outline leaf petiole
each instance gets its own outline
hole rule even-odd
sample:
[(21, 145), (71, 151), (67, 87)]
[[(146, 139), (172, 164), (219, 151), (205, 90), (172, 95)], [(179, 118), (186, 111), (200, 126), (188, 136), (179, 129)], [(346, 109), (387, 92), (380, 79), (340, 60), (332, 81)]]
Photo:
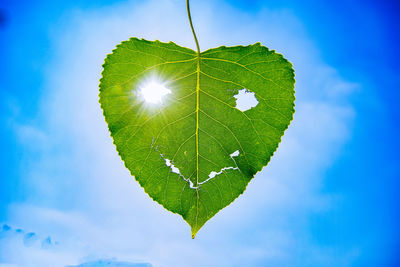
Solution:
[(193, 34), (195, 40), (197, 51), (198, 57), (200, 53), (200, 49), (197, 37), (196, 36), (196, 35), (193, 25), (191, 17), (190, 9), (189, 0), (186, 0), (186, 4), (187, 8), (188, 17), (190, 24), (191, 30)]

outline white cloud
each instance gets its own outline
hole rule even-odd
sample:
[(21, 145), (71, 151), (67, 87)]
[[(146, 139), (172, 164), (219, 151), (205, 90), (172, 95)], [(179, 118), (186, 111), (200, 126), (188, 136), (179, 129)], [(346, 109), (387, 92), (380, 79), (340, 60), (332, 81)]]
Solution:
[[(114, 148), (98, 103), (98, 82), (105, 56), (120, 42), (134, 36), (165, 41), (174, 40), (177, 44), (195, 48), (187, 21), (183, 1), (171, 0), (153, 0), (139, 4), (135, 1), (91, 11), (73, 11), (65, 14), (51, 31), (56, 54), (49, 64), (46, 75), (46, 88), (41, 104), (40, 129), (27, 125), (16, 128), (23, 142), (35, 139), (36, 147), (45, 147), (29, 158), (29, 166), (23, 170), (21, 182), (25, 187), (27, 202), (10, 204), (9, 220), (16, 225), (49, 235), (60, 240), (59, 248), (51, 251), (38, 248), (24, 248), (18, 253), (7, 253), (7, 262), (28, 266), (62, 266), (90, 259), (116, 257), (122, 260), (149, 262), (157, 267), (202, 266), (253, 266), (269, 264), (293, 265), (303, 252), (309, 255), (309, 263), (321, 263), (322, 254), (328, 263), (335, 260), (332, 251), (320, 248), (311, 241), (308, 225), (310, 214), (327, 210), (334, 204), (335, 197), (320, 193), (324, 172), (334, 161), (351, 132), (353, 110), (346, 100), (347, 95), (358, 86), (342, 79), (336, 70), (322, 62), (317, 48), (310, 42), (300, 21), (288, 11), (271, 11), (266, 8), (254, 15), (232, 8), (222, 2), (204, 1), (193, 2), (192, 11), (202, 50), (221, 45), (251, 44), (258, 41), (282, 54), (292, 62), (296, 71), (296, 111), (294, 120), (269, 166), (255, 177), (242, 196), (207, 223), (195, 240), (191, 240), (189, 228), (180, 217), (166, 211), (147, 196), (125, 169)], [(4, 258), (8, 250), (1, 249), (0, 259)], [(345, 259), (351, 261), (356, 255), (349, 257)]]

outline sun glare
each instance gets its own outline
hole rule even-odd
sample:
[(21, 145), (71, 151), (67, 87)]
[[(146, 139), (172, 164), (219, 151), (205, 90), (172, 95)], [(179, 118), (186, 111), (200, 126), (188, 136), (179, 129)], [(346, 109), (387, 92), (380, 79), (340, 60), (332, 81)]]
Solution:
[(163, 96), (164, 96), (171, 93), (171, 91), (162, 84), (158, 82), (154, 81), (149, 81), (149, 82), (140, 87), (140, 92), (144, 99), (147, 103), (156, 104), (160, 104), (162, 101)]

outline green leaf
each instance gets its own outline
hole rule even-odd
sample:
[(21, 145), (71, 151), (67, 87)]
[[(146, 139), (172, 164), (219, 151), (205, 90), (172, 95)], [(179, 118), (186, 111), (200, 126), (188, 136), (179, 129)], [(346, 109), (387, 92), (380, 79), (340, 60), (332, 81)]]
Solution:
[[(193, 238), (201, 227), (220, 210), (227, 206), (240, 195), (257, 172), (266, 166), (277, 147), (285, 130), (292, 119), (294, 111), (294, 73), (291, 63), (278, 54), (257, 43), (249, 46), (221, 47), (205, 51), (199, 54), (190, 49), (179, 46), (172, 42), (166, 43), (132, 38), (121, 43), (105, 60), (104, 69), (100, 83), (100, 102), (107, 123), (118, 152), (126, 166), (148, 195), (168, 210), (181, 215), (191, 228)], [(242, 89), (253, 92), (258, 101), (256, 106), (243, 112), (237, 108), (235, 95)], [(149, 84), (153, 84), (161, 82), (164, 92), (171, 92), (162, 97), (162, 102), (157, 104), (145, 101), (144, 92)]]

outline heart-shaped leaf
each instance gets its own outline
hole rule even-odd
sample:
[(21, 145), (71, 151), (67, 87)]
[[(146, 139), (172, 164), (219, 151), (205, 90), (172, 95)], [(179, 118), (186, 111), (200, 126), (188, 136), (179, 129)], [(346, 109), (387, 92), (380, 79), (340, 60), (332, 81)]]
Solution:
[[(242, 193), (251, 179), (269, 162), (293, 116), (294, 110), (294, 73), (291, 63), (278, 54), (257, 43), (249, 46), (221, 47), (208, 50), (199, 54), (192, 50), (172, 43), (154, 42), (132, 38), (123, 42), (106, 58), (100, 84), (100, 102), (107, 123), (118, 152), (128, 169), (149, 196), (170, 211), (180, 214), (191, 227), (193, 237), (204, 224), (220, 210), (228, 205)], [(236, 96), (241, 89), (254, 93), (258, 102), (256, 106), (245, 111), (236, 108)]]

